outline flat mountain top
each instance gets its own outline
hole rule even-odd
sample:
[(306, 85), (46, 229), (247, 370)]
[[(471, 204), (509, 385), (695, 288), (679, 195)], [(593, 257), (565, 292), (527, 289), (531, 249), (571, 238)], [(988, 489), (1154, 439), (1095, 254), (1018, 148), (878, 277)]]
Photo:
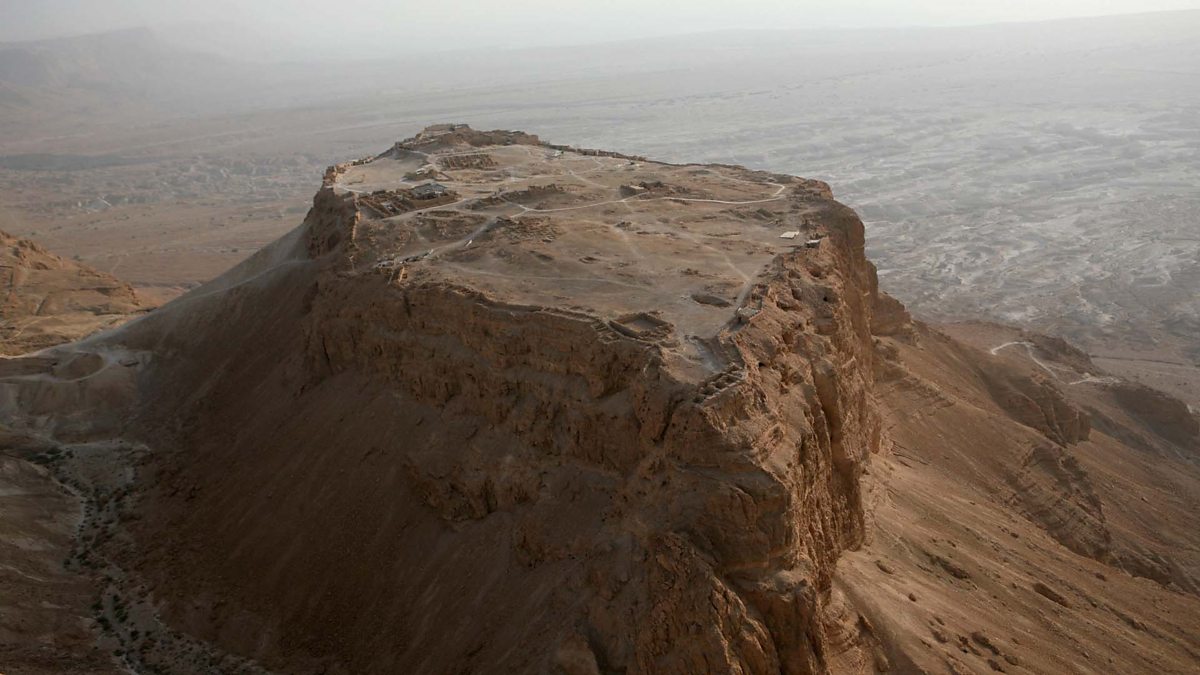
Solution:
[(499, 302), (552, 307), (608, 317), (615, 329), (630, 336), (673, 342), (678, 353), (691, 360), (707, 359), (702, 342), (757, 310), (746, 298), (779, 253), (816, 249), (828, 233), (826, 212), (837, 208), (825, 183), (731, 166), (667, 164), (614, 153), (543, 144), (535, 136), (513, 132), (480, 132), (456, 125), (434, 127), (374, 158), (331, 168), (326, 184), (339, 194), (354, 193), (364, 216), (356, 230), (355, 268), (390, 271), (406, 282), (445, 281), (474, 288)]

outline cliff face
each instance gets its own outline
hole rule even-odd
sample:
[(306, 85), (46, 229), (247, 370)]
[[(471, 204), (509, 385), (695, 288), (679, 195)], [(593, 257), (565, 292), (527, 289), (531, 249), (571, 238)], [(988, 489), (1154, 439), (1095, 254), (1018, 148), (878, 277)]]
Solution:
[[(218, 279), (111, 335), (0, 369), (0, 409), (58, 476), (86, 498), (80, 546), (70, 563), (99, 584), (102, 646), (138, 672), (382, 672), (757, 673), (989, 672), (1023, 665), (1033, 672), (1061, 672), (1086, 654), (1122, 659), (1104, 637), (1141, 625), (1132, 654), (1151, 654), (1162, 672), (1181, 671), (1196, 646), (1190, 526), (1200, 512), (1186, 502), (1200, 478), (1172, 458), (1191, 442), (1186, 423), (1156, 435), (1143, 408), (1122, 406), (1122, 394), (1079, 353), (1043, 339), (988, 334), (980, 346), (913, 321), (900, 303), (879, 292), (859, 219), (819, 182), (731, 167), (659, 164), (632, 157), (546, 145), (526, 134), (441, 127), (400, 143), (379, 157), (331, 167), (303, 225)], [(1180, 503), (1155, 500), (1179, 527), (1145, 528), (1154, 515), (1127, 496), (1170, 480)], [(422, 204), (409, 177), (436, 175), (452, 193)], [(385, 219), (360, 205), (398, 191), (405, 210)], [(1163, 466), (1148, 464), (1112, 435), (1141, 439)]]
[[(148, 540), (172, 532), (144, 570), (164, 582), (181, 574), (198, 580), (223, 598), (200, 612), (172, 608), (189, 629), (218, 641), (237, 638), (219, 631), (246, 611), (284, 632), (284, 641), (237, 645), (265, 663), (303, 667), (296, 654), (334, 660), (353, 672), (462, 668), (622, 670), (633, 672), (825, 672), (831, 632), (846, 632), (829, 618), (831, 576), (840, 553), (864, 537), (859, 479), (881, 438), (872, 396), (871, 310), (876, 294), (873, 269), (863, 256), (863, 226), (852, 212), (816, 193), (801, 196), (824, 242), (773, 258), (726, 327), (705, 341), (708, 370), (680, 358), (673, 340), (656, 340), (663, 324), (614, 321), (581, 309), (500, 301), (450, 278), (402, 279), (392, 270), (352, 271), (365, 249), (355, 197), (325, 189), (318, 196), (302, 236), (315, 273), (298, 312), (247, 333), (290, 334), (304, 349), (267, 365), (257, 353), (234, 354), (183, 434), (170, 442), (189, 451), (159, 470), (142, 536)], [(477, 645), (459, 643), (421, 625), (498, 634)], [(321, 592), (297, 592), (296, 576), (323, 580)], [(480, 590), (471, 602), (458, 596), (461, 583)], [(220, 582), (244, 575), (253, 569), (253, 584)], [(857, 636), (840, 651), (864, 648)]]

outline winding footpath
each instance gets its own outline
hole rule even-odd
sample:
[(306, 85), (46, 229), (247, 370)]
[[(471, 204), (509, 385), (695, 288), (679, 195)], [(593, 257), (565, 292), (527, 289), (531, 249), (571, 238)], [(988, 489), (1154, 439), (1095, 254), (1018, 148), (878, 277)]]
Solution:
[[(990, 354), (994, 356), (1007, 347), (1016, 346), (1023, 346), (1028, 356), (1035, 364), (1048, 373), (1057, 381), (1063, 381), (1056, 370), (1072, 374), (1074, 371), (1047, 363), (1038, 358), (1034, 350), (1035, 345), (1027, 341), (1010, 341), (997, 346), (990, 349)], [(1114, 384), (1120, 381), (1119, 378), (1108, 376), (1098, 377), (1085, 372), (1080, 379), (1064, 382), (1071, 386), (1085, 383), (1104, 384)]]

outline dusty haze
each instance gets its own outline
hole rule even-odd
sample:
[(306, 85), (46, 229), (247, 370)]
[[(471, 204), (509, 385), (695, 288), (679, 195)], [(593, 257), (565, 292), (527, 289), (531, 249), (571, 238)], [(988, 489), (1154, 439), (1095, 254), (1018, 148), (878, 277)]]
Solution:
[(487, 0), (453, 0), (435, 3), (363, 0), (341, 9), (317, 0), (215, 0), (203, 3), (143, 0), (47, 0), (36, 3), (5, 2), (0, 9), (0, 40), (30, 40), (147, 26), (168, 33), (187, 45), (223, 48), (226, 56), (259, 60), (349, 60), (434, 51), (443, 52), (475, 47), (504, 48), (555, 46), (734, 29), (814, 29), (952, 26), (1200, 8), (1196, 0), (1061, 0), (1051, 3), (1028, 0), (1001, 3), (936, 0), (859, 0), (832, 4), (807, 0), (751, 0), (735, 3), (724, 0), (663, 0), (649, 3), (636, 0), (572, 2), (567, 5), (549, 0), (518, 0), (499, 7)]

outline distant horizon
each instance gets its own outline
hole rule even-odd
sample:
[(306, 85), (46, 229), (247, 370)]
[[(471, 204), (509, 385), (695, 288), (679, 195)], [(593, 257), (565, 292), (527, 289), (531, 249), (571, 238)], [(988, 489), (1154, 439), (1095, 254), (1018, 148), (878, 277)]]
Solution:
[[(779, 34), (814, 32), (829, 33), (935, 31), (1010, 26), (1034, 25), (1109, 19), (1121, 17), (1147, 17), (1168, 14), (1200, 14), (1200, 6), (1192, 8), (1167, 9), (1067, 16), (1050, 18), (1006, 20), (950, 24), (858, 25), (811, 27), (730, 27), (690, 30), (649, 35), (614, 36), (567, 43), (541, 43), (514, 45), (453, 46), (445, 49), (384, 52), (354, 56), (344, 55), (332, 60), (345, 61), (366, 61), (435, 53), (451, 54), (476, 52), (484, 50), (523, 51), (577, 47), (593, 47), (707, 35), (761, 34)], [(179, 35), (178, 31), (193, 30), (200, 26), (216, 29), (235, 25), (228, 21), (190, 21), (176, 24), (144, 24), (18, 40), (0, 39), (0, 47), (9, 48), (58, 41), (65, 41), (125, 33), (146, 32), (159, 39), (172, 39)], [(249, 55), (252, 60), (298, 61), (297, 57), (304, 53), (281, 43), (266, 43), (260, 56), (275, 53), (276, 48), (280, 49), (278, 58), (255, 58)], [(224, 55), (224, 50), (217, 44), (207, 45), (201, 39), (176, 45), (182, 50)], [(331, 60), (326, 57), (312, 60)]]
[[(894, 31), (956, 29), (1157, 15), (1200, 13), (1200, 0), (1186, 0), (1148, 9), (1136, 7), (1047, 16), (1033, 14), (939, 19), (934, 15), (918, 13), (901, 17), (882, 11), (878, 19), (851, 21), (834, 12), (804, 17), (809, 23), (782, 20), (771, 26), (756, 22), (712, 24), (713, 19), (664, 23), (660, 26), (652, 21), (638, 22), (637, 28), (616, 30), (600, 28), (578, 33), (562, 27), (550, 27), (540, 31), (536, 39), (524, 41), (493, 40), (512, 28), (489, 18), (494, 27), (476, 35), (465, 33), (452, 39), (432, 28), (422, 28), (422, 23), (406, 24), (403, 15), (395, 19), (403, 28), (390, 29), (386, 20), (367, 25), (361, 38), (350, 38), (350, 50), (360, 59), (383, 58), (421, 53), (442, 53), (492, 49), (514, 50), (599, 45), (712, 34), (753, 33)], [(109, 26), (91, 23), (86, 31), (64, 26), (36, 29), (39, 10), (23, 9), (18, 16), (7, 16), (17, 11), (0, 6), (0, 45), (11, 46), (148, 29), (158, 36), (181, 40), (179, 47), (214, 52), (293, 60), (302, 54), (321, 59), (347, 60), (345, 47), (331, 36), (327, 39), (313, 40), (311, 34), (281, 27), (266, 31), (252, 16), (234, 11), (223, 17), (182, 15), (169, 21), (147, 14), (121, 23), (118, 15)], [(385, 47), (394, 32), (408, 39), (399, 47)], [(45, 4), (62, 4), (72, 0), (52, 0)], [(1121, 3), (1101, 2), (1103, 8)], [(561, 13), (574, 19), (575, 11)], [(352, 28), (345, 28), (346, 34), (355, 35)]]

